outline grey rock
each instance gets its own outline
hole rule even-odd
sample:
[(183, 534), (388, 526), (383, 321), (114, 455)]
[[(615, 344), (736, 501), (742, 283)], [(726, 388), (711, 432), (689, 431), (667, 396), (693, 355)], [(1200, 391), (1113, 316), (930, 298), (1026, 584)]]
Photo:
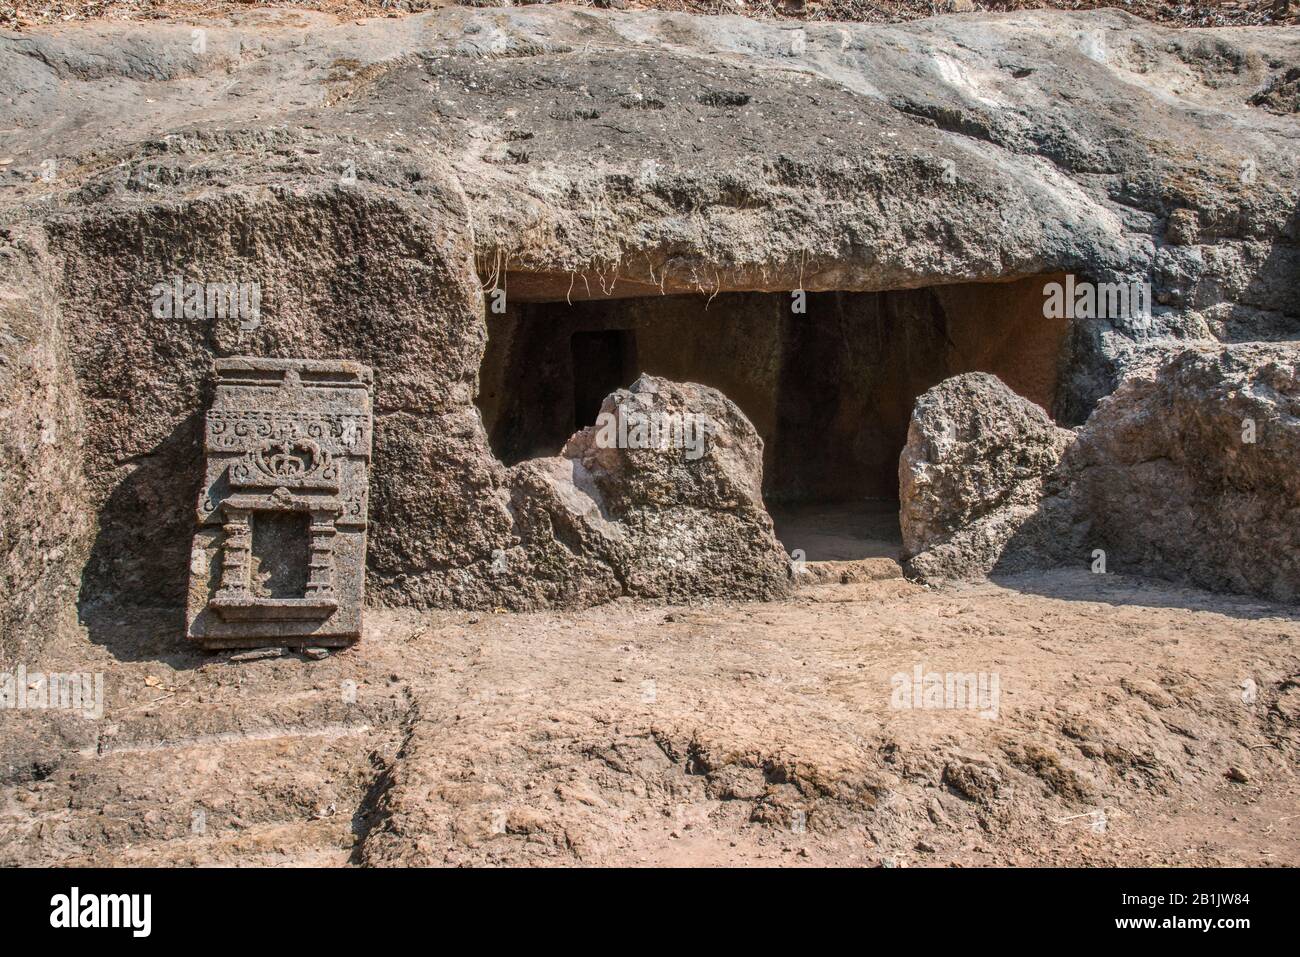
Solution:
[(1170, 215), (1166, 227), (1165, 238), (1168, 243), (1175, 246), (1193, 246), (1199, 241), (1199, 225), (1195, 211), (1190, 209), (1176, 209)]
[(1260, 595), (1283, 602), (1300, 599), (1300, 345), (1279, 343), (1189, 347), (1135, 368), (1114, 393), (1101, 402), (1062, 461), (1060, 483), (1074, 522), (1086, 531), (1072, 560), (1083, 563), (1094, 548), (1106, 551), (1107, 569), (1183, 582), (1208, 589)]
[(734, 403), (712, 388), (643, 375), (629, 389), (616, 391), (605, 400), (597, 424), (574, 434), (558, 458), (516, 466), (517, 482), (532, 483), (534, 500), (548, 503), (555, 540), (580, 544), (569, 552), (600, 557), (627, 594), (646, 597), (723, 596), (770, 598), (789, 593), (788, 559), (776, 536), (761, 498), (763, 445), (752, 425)]
[(902, 554), (907, 572), (920, 578), (982, 578), (1002, 561), (1008, 543), (1018, 534), (1021, 554), (1029, 550), (1022, 527), (1038, 515), (1046, 484), (1074, 434), (1056, 426), (1040, 407), (1017, 395), (990, 374), (974, 373), (950, 378), (917, 399), (899, 469)]
[[(1171, 31), (1116, 11), (976, 14), (896, 25), (805, 23), (799, 48), (781, 22), (638, 11), (448, 8), (405, 19), (342, 23), (305, 11), (289, 27), (241, 17), (207, 28), (207, 53), (193, 52), (190, 24), (107, 22), (0, 32), (0, 120), (11, 162), (0, 171), (0, 564), (0, 655), (38, 646), (44, 632), (76, 609), (103, 643), (117, 640), (92, 624), (113, 603), (175, 607), (185, 602), (209, 370), (218, 356), (357, 360), (376, 372), (367, 574), (370, 599), (394, 604), (529, 608), (693, 588), (691, 577), (628, 557), (661, 536), (670, 557), (694, 543), (739, 570), (742, 557), (726, 543), (758, 526), (735, 474), (719, 487), (691, 486), (690, 504), (574, 519), (583, 482), (549, 474), (578, 460), (505, 465), (494, 456), (473, 399), (485, 346), (484, 285), (531, 292), (535, 299), (751, 291), (899, 290), (1074, 272), (1101, 281), (1150, 281), (1158, 309), (1149, 322), (1091, 318), (1072, 324), (1053, 412), (1066, 424), (1080, 424), (1134, 364), (1187, 342), (1283, 339), (1300, 334), (1300, 232), (1291, 75), (1300, 63), (1300, 29)], [(177, 275), (212, 281), (254, 279), (261, 284), (261, 323), (252, 328), (224, 316), (162, 321), (150, 313), (149, 287)], [(595, 489), (617, 509), (622, 478), (651, 493), (671, 476), (650, 462)], [(757, 569), (729, 586), (737, 596), (771, 588), (768, 540), (751, 546)], [(1174, 212), (1198, 227), (1165, 237)]]
[(910, 572), (925, 579), (977, 578), (990, 573), (1053, 565), (1091, 566), (1104, 556), (1104, 570), (1171, 580), (1211, 590), (1258, 595), (1286, 603), (1300, 598), (1300, 345), (1291, 343), (1249, 343), (1220, 346), (1195, 344), (1165, 353), (1152, 351), (1133, 357), (1119, 386), (1075, 433), (1055, 428), (1032, 406), (985, 376), (962, 376), (945, 382), (919, 399), (901, 469), (904, 546)]
[(237, 653), (230, 656), (227, 660), (234, 663), (244, 663), (273, 658), (282, 657), (288, 652), (288, 647), (270, 647)]

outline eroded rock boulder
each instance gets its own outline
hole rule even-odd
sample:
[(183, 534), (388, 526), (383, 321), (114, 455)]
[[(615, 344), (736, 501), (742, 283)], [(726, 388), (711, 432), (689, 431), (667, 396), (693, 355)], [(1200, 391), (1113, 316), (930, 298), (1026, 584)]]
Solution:
[(965, 375), (944, 381), (918, 399), (900, 469), (904, 556), (912, 573), (922, 578), (974, 578), (990, 572), (1070, 564), (1182, 582), (1211, 590), (1253, 594), (1285, 602), (1300, 598), (1300, 346), (1294, 343), (1250, 343), (1225, 346), (1187, 345), (1168, 355), (1154, 352), (1131, 364), (1117, 391), (1102, 401), (1077, 434), (1055, 427), (1037, 407), (1013, 394), (989, 375)]
[(517, 499), (516, 518), (522, 520), (527, 541), (550, 545), (556, 562), (598, 563), (608, 568), (607, 575), (585, 576), (595, 590), (604, 581), (610, 593), (649, 597), (713, 596), (771, 598), (789, 592), (788, 560), (761, 499), (763, 442), (737, 405), (713, 388), (643, 375), (628, 389), (620, 389), (605, 399), (597, 424), (573, 435), (560, 456), (522, 463), (510, 472), (512, 484), (530, 493)]
[(903, 557), (910, 573), (923, 578), (977, 578), (997, 567), (1014, 536), (1017, 542), (1017, 559), (1027, 561), (1037, 552), (1050, 551), (1050, 538), (1039, 515), (1046, 485), (1074, 434), (1056, 426), (1040, 407), (1014, 393), (997, 378), (981, 372), (952, 377), (927, 391), (916, 402), (899, 468)]
[(1074, 513), (1086, 524), (1086, 548), (1105, 550), (1108, 569), (1184, 582), (1208, 589), (1256, 594), (1282, 601), (1300, 598), (1300, 344), (1281, 343), (1187, 347), (1169, 357), (1137, 366), (1113, 394), (1100, 403), (1063, 460), (1060, 477)]

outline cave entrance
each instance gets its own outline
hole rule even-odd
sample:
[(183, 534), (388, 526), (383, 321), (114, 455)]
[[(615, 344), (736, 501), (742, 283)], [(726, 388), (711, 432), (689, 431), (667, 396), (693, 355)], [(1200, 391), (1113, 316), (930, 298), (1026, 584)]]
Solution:
[(504, 314), (487, 313), (488, 337), (477, 399), (494, 453), (508, 465), (533, 457), (555, 455), (578, 427), (593, 424), (603, 397), (644, 373), (716, 387), (740, 407), (764, 440), (764, 497), (780, 538), (789, 550), (802, 549), (807, 560), (840, 560), (896, 554), (900, 543), (897, 514), (898, 464), (916, 396), (949, 376), (970, 371), (987, 371), (1050, 412), (1055, 405), (1059, 364), (1069, 320), (1043, 318), (1044, 285), (1064, 277), (1045, 275), (1012, 281), (959, 284), (893, 291), (808, 293), (803, 313), (794, 312), (792, 294), (753, 292), (575, 300), (512, 299)]

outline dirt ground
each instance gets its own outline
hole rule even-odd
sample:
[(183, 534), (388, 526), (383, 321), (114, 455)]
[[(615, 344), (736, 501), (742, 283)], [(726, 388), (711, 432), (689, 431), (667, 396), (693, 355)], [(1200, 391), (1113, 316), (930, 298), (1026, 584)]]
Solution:
[[(809, 586), (782, 603), (661, 606), (624, 600), (584, 611), (525, 614), (373, 610), (364, 643), (320, 661), (292, 655), (242, 663), (185, 650), (174, 612), (103, 616), (62, 630), (42, 668), (105, 673), (103, 719), (40, 711), (0, 711), (0, 864), (505, 865), (1299, 865), (1300, 610), (1086, 571), (1054, 571), (985, 584), (926, 588), (900, 579)], [(892, 677), (922, 671), (997, 674), (996, 717), (965, 708), (899, 708)]]

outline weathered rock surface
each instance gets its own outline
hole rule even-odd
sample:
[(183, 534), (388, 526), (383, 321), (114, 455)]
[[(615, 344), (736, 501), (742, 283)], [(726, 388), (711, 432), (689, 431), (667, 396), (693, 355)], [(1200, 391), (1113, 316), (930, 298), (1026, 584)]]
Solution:
[(1214, 590), (1251, 593), (1286, 602), (1300, 598), (1300, 345), (1243, 344), (1226, 347), (1191, 347), (1135, 371), (1095, 411), (1062, 461), (1061, 480), (1075, 517), (1087, 530), (1083, 541), (1089, 553), (1073, 556), (1082, 564), (1094, 548), (1105, 550), (1108, 570), (1164, 578)]
[[(602, 557), (628, 595), (645, 597), (700, 596), (776, 597), (790, 591), (788, 557), (777, 539), (761, 497), (763, 442), (738, 407), (715, 389), (643, 375), (629, 389), (617, 391), (605, 400), (598, 423), (574, 435), (558, 458), (524, 462), (513, 472), (548, 504), (553, 537), (563, 544), (574, 535), (579, 546), (569, 551)], [(544, 543), (548, 537), (542, 529), (529, 539)]]
[(1225, 346), (1192, 346), (1139, 363), (1076, 433), (1056, 428), (1039, 411), (988, 376), (968, 375), (948, 380), (919, 399), (900, 468), (904, 549), (911, 571), (922, 578), (969, 578), (1036, 565), (1062, 564), (1162, 578), (1213, 590), (1252, 594), (1290, 602), (1300, 596), (1300, 345), (1251, 343)]
[(619, 389), (604, 401), (597, 424), (580, 431), (565, 445), (564, 456), (579, 461), (605, 497), (610, 513), (622, 517), (640, 509), (682, 505), (713, 510), (764, 509), (761, 497), (762, 441), (737, 406), (715, 389), (692, 383), (676, 383), (644, 374), (628, 389)]
[(1035, 548), (1030, 545), (1047, 482), (1073, 437), (1072, 431), (1057, 427), (1040, 407), (1017, 395), (992, 375), (975, 373), (950, 378), (922, 395), (916, 403), (905, 448), (900, 460), (900, 511), (904, 561), (909, 572), (923, 578), (979, 578), (1003, 561), (1008, 543), (1019, 534), (1016, 558), (1027, 561)]
[(207, 650), (255, 647), (325, 648), (346, 646), (362, 637), (370, 462), (373, 436), (370, 369), (353, 362), (238, 357), (217, 362), (215, 398), (206, 415), (204, 436), (205, 472), (197, 503), (186, 617), (188, 638)]
[[(1300, 331), (1300, 182), (1294, 160), (1300, 129), (1286, 99), (1269, 95), (1300, 62), (1300, 29), (1168, 31), (1115, 11), (960, 17), (893, 26), (805, 23), (799, 44), (779, 21), (526, 7), (491, 11), (452, 8), (416, 17), (341, 24), (311, 13), (255, 13), (209, 24), (201, 52), (189, 24), (91, 23), (0, 35), (0, 128), (7, 130), (0, 171), (0, 236), (7, 303), (0, 342), (7, 369), (42, 368), (37, 381), (5, 371), (3, 461), (0, 531), (6, 575), (0, 620), (31, 631), (33, 611), (80, 583), (83, 604), (181, 605), (200, 457), (197, 439), (214, 356), (356, 359), (376, 370), (368, 595), (387, 603), (527, 608), (623, 593), (604, 551), (620, 547), (582, 522), (544, 541), (532, 521), (569, 521), (523, 494), (542, 468), (512, 476), (493, 455), (473, 400), (485, 336), (482, 285), (497, 282), (537, 298), (738, 290), (880, 290), (1073, 272), (1100, 281), (1150, 281), (1158, 308), (1150, 321), (1079, 319), (1072, 328), (1056, 413), (1079, 423), (1131, 363), (1178, 340), (1284, 338)], [(261, 323), (155, 319), (148, 290), (175, 274), (199, 281), (257, 280), (262, 288)], [(683, 582), (652, 575), (646, 591)], [(42, 444), (49, 420), (67, 424)]]
[(77, 546), (86, 539), (93, 521), (85, 487), (80, 458), (84, 429), (75, 380), (68, 364), (52, 277), (48, 276), (43, 234), (27, 232), (0, 242), (0, 377), (0, 670), (11, 670), (24, 646), (36, 644), (71, 611), (84, 555)]

